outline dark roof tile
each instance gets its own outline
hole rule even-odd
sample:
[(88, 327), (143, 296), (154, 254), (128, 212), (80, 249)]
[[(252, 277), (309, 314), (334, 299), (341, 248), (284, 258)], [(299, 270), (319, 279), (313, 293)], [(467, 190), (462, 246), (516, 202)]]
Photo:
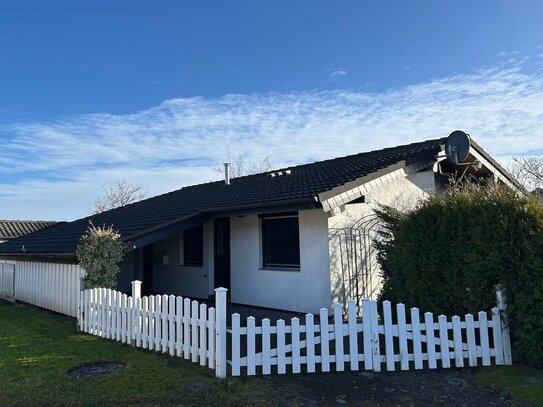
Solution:
[(59, 222), (51, 221), (38, 221), (16, 220), (0, 220), (0, 240), (6, 240), (13, 239), (36, 232), (37, 231), (54, 225)]

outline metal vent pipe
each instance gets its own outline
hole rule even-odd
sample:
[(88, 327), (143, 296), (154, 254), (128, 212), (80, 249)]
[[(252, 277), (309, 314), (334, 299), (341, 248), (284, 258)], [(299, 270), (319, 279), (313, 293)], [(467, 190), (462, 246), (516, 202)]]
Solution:
[(224, 163), (225, 180), (225, 184), (228, 185), (230, 185), (230, 163)]

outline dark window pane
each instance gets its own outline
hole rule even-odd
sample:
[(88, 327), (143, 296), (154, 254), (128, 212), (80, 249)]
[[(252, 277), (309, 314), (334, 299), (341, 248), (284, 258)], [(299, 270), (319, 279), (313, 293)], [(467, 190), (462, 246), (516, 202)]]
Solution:
[(199, 266), (203, 266), (203, 226), (198, 226), (184, 231), (183, 240), (183, 250), (184, 258), (183, 265)]
[(298, 268), (300, 264), (299, 233), (299, 228), (298, 217), (279, 217), (275, 218), (262, 218), (263, 258), (264, 267), (285, 267)]

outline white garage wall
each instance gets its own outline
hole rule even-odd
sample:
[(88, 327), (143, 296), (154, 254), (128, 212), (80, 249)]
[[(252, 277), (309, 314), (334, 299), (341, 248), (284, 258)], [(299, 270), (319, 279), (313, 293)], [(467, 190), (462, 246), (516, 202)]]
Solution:
[(24, 302), (77, 318), (80, 288), (80, 280), (82, 275), (82, 271), (79, 265), (28, 261), (17, 261), (15, 267), (15, 299)]
[(236, 303), (296, 311), (317, 313), (321, 307), (329, 307), (331, 299), (328, 248), (328, 234), (327, 215), (320, 209), (299, 211), (300, 244), (301, 266), (300, 271), (287, 271), (262, 269), (260, 256), (261, 248), (260, 226), (258, 216), (252, 215), (231, 218), (231, 302)]

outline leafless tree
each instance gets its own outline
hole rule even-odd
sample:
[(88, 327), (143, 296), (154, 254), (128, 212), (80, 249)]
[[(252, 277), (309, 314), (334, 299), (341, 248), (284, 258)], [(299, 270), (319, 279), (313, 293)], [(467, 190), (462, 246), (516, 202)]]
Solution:
[(530, 191), (535, 190), (539, 188), (543, 188), (543, 156), (519, 156), (513, 158), (513, 161), (508, 169), (517, 179), (522, 184)]
[(134, 184), (135, 185), (129, 184), (125, 179), (118, 181), (113, 185), (103, 186), (104, 196), (101, 198), (96, 200), (93, 205), (89, 210), (89, 214), (96, 214), (142, 200), (145, 196), (142, 185)]
[[(264, 172), (271, 170), (270, 156), (267, 156), (261, 160), (253, 161), (248, 161), (245, 157), (240, 154), (233, 154), (229, 147), (226, 152), (226, 158), (224, 162), (227, 162), (231, 164), (230, 169), (230, 178), (237, 178), (242, 176)], [(215, 171), (220, 173), (224, 173), (224, 168), (222, 163), (216, 166)]]

